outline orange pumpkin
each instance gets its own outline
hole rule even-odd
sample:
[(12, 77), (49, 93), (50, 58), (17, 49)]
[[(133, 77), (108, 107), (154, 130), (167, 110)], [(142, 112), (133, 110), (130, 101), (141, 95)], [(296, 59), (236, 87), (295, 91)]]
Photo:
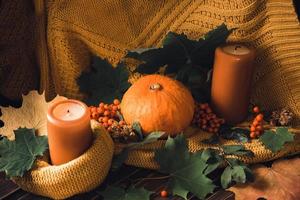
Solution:
[(194, 101), (190, 92), (183, 84), (173, 79), (160, 75), (148, 75), (141, 78), (130, 87), (124, 95), (121, 104), (121, 110), (126, 122), (130, 124), (134, 122), (138, 122), (140, 123), (144, 134), (146, 135), (154, 131), (163, 131), (170, 135), (175, 135), (179, 133), (189, 126), (192, 120), (194, 112)]

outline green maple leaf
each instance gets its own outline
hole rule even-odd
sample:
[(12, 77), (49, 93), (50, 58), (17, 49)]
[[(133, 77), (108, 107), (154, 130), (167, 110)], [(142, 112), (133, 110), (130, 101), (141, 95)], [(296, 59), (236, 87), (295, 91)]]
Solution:
[(119, 187), (110, 186), (106, 188), (105, 191), (99, 193), (104, 198), (104, 200), (149, 200), (150, 198), (150, 196), (153, 192), (146, 190), (143, 188), (134, 188), (132, 187), (127, 190), (124, 189)]
[(225, 43), (227, 38), (232, 31), (228, 29), (226, 25), (222, 24), (211, 31), (198, 40), (191, 40), (184, 34), (178, 34), (170, 31), (163, 40), (163, 46), (159, 48), (139, 49), (128, 52), (126, 56), (142, 61), (142, 63), (137, 67), (136, 71), (143, 74), (150, 74), (157, 73), (161, 67), (166, 66), (165, 70), (165, 74), (176, 74), (176, 79), (188, 87), (191, 91), (194, 98), (198, 101), (208, 101), (210, 96), (210, 74), (213, 64), (215, 49), (223, 43)]
[(48, 140), (46, 136), (35, 136), (35, 129), (20, 128), (14, 131), (15, 135), (15, 140), (10, 142), (7, 138), (3, 138), (0, 142), (0, 172), (3, 171), (9, 177), (23, 176), (25, 172), (31, 169), (37, 157), (38, 156), (42, 156), (44, 152), (48, 147)]
[(126, 160), (128, 156), (129, 151), (133, 149), (137, 148), (143, 145), (157, 141), (161, 136), (165, 134), (164, 132), (157, 131), (151, 133), (141, 141), (139, 142), (135, 142), (128, 144), (128, 146), (124, 148), (120, 154), (116, 155), (113, 159), (112, 165), (112, 169), (115, 170), (119, 169)]
[(265, 131), (263, 135), (261, 136), (260, 136), (259, 140), (263, 143), (265, 147), (269, 149), (274, 153), (275, 153), (282, 149), (283, 148), (285, 143), (294, 141), (294, 134), (292, 134), (287, 130), (289, 129), (284, 127), (280, 127), (276, 129), (276, 132), (269, 130)]
[(174, 181), (173, 179), (171, 183), (170, 181), (170, 188), (172, 188), (172, 191), (173, 195), (176, 195), (181, 197), (185, 199), (187, 199), (187, 196), (189, 192), (189, 190), (185, 189), (185, 187), (181, 185), (181, 183), (175, 179)]
[(205, 161), (208, 165), (204, 172), (207, 176), (209, 174), (218, 168), (223, 162), (223, 158), (220, 156), (220, 152), (214, 149), (208, 148), (201, 152), (201, 159)]
[(254, 179), (252, 171), (242, 162), (240, 160), (232, 158), (228, 158), (226, 159), (229, 164), (225, 169), (222, 174), (221, 177), (221, 184), (224, 189), (228, 188), (230, 186), (235, 182), (236, 183), (244, 183), (247, 181), (253, 181)]
[(201, 199), (203, 199), (208, 195), (206, 194), (212, 193), (215, 188), (215, 186), (212, 181), (212, 180), (207, 177), (205, 173), (205, 169), (206, 169), (208, 165), (205, 161), (201, 159), (201, 153), (192, 154), (189, 160), (186, 164), (186, 166), (185, 166), (171, 174), (172, 178), (171, 181), (177, 181), (183, 189), (192, 193), (196, 196)]
[(180, 134), (181, 135), (177, 135), (174, 139), (169, 137), (167, 140), (163, 149), (160, 149), (155, 152), (155, 160), (159, 163), (160, 167), (160, 171), (164, 173), (172, 173), (181, 168), (185, 166), (188, 161), (190, 157), (190, 154), (188, 150), (187, 141), (184, 135)]
[(182, 134), (175, 137), (174, 139), (169, 137), (166, 143), (164, 148), (156, 151), (155, 155), (155, 159), (160, 166), (160, 170), (161, 172), (170, 174), (170, 188), (173, 194), (180, 196), (186, 200), (188, 192), (191, 192), (198, 197), (202, 199), (214, 190), (215, 186), (212, 181), (212, 180), (207, 177), (205, 171), (208, 167), (207, 160), (203, 159), (202, 151), (194, 154), (189, 153), (187, 145), (187, 141), (183, 134)]
[(212, 68), (214, 57), (214, 52), (216, 48), (226, 41), (227, 38), (232, 31), (233, 30), (228, 30), (225, 24), (222, 24), (211, 31), (198, 40), (191, 40), (184, 34), (178, 34), (173, 32), (169, 32), (164, 39), (163, 43), (163, 47), (158, 48), (140, 49), (134, 50), (127, 53), (126, 57), (130, 57), (144, 62), (137, 67), (137, 72), (143, 73), (150, 74), (154, 73), (158, 71), (161, 66), (167, 65), (166, 74), (175, 73), (182, 70), (185, 66), (190, 64), (195, 67), (199, 67)]
[(201, 38), (198, 41), (197, 45), (191, 54), (191, 57), (192, 63), (196, 64), (203, 67), (211, 69), (213, 65), (215, 49), (219, 46), (226, 42), (226, 40), (231, 33), (234, 29), (229, 30), (225, 24), (221, 24), (221, 25), (210, 31)]
[(246, 156), (250, 156), (253, 157), (254, 155), (254, 153), (250, 150), (245, 149), (245, 146), (241, 145), (223, 145), (222, 148), (225, 154), (228, 155)]
[(99, 102), (112, 103), (114, 99), (122, 99), (123, 95), (126, 91), (131, 85), (128, 81), (129, 73), (126, 67), (120, 62), (115, 68), (109, 63), (105, 60), (98, 57), (93, 57), (92, 60), (91, 72), (83, 72), (77, 80), (78, 86), (79, 84), (80, 91), (84, 93), (88, 96), (84, 101), (89, 105), (98, 105)]

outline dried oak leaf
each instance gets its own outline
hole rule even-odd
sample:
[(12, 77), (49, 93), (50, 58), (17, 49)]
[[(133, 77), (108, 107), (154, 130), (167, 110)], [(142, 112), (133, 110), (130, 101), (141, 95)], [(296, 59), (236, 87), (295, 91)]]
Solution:
[(279, 160), (274, 162), (271, 168), (266, 167), (262, 165), (258, 165), (254, 167), (253, 171), (255, 178), (255, 182), (248, 184), (238, 184), (235, 186), (230, 188), (229, 190), (235, 193), (236, 200), (247, 200), (251, 199), (255, 200), (260, 198), (264, 198), (270, 200), (299, 200), (300, 194), (300, 158), (296, 158), (292, 159), (284, 160)]
[(37, 135), (47, 135), (47, 128), (46, 124), (47, 120), (47, 110), (50, 104), (56, 101), (66, 99), (65, 97), (59, 96), (55, 97), (52, 101), (46, 102), (45, 98), (45, 94), (40, 94), (36, 91), (31, 91), (26, 95), (22, 95), (23, 102), (21, 108), (7, 107), (0, 107), (2, 114), (0, 118), (4, 123), (4, 127), (0, 127), (0, 135), (7, 137), (10, 140), (15, 140), (15, 136), (14, 131), (21, 127), (25, 127), (29, 129), (35, 128)]

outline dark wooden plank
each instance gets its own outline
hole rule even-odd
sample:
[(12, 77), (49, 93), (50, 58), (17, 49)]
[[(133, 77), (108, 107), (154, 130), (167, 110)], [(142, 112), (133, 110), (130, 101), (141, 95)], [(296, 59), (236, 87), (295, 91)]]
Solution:
[(16, 185), (16, 184), (9, 180), (5, 179), (5, 175), (4, 173), (0, 173), (0, 200), (3, 199), (16, 192), (21, 189)]
[[(137, 187), (143, 187), (149, 190), (154, 191), (154, 193), (151, 197), (151, 200), (182, 200), (182, 198), (175, 196), (176, 197), (169, 196), (168, 198), (164, 198), (160, 197), (160, 191), (166, 188), (168, 181), (167, 177), (162, 179), (164, 175), (155, 171), (138, 168), (131, 167), (127, 166), (123, 166), (120, 170), (115, 172), (111, 172), (108, 176), (105, 182), (100, 186), (94, 190), (88, 193), (76, 195), (68, 200), (82, 200), (80, 199), (103, 200), (99, 193), (108, 185), (123, 186), (135, 185)], [(26, 192), (22, 190), (11, 181), (5, 180), (3, 174), (0, 174), (0, 199), (11, 200), (47, 200), (48, 198), (37, 196)], [(234, 200), (234, 194), (228, 191), (220, 190), (209, 196), (206, 200)], [(189, 195), (189, 200), (198, 200), (195, 196)]]
[(29, 194), (28, 193), (20, 189), (16, 190), (15, 192), (11, 193), (10, 193), (5, 197), (2, 199), (9, 200), (17, 200), (24, 196), (25, 195)]

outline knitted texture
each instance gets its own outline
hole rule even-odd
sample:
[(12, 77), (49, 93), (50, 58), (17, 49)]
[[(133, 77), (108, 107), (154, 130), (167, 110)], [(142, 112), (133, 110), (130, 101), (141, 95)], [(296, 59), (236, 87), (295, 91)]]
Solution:
[(109, 171), (114, 149), (114, 145), (112, 140), (108, 133), (103, 128), (93, 127), (95, 139), (91, 147), (81, 156), (65, 164), (54, 166), (48, 164), (47, 160), (39, 160), (37, 163), (37, 167), (21, 178), (14, 178), (14, 180), (23, 190), (31, 192), (38, 195), (49, 197), (55, 199), (64, 199), (79, 193), (87, 192), (95, 188), (103, 182)]
[[(252, 140), (251, 142), (245, 143), (245, 148), (250, 150), (254, 152), (254, 157), (242, 156), (233, 156), (246, 163), (249, 164), (264, 162), (272, 160), (296, 153), (300, 153), (300, 130), (293, 129), (291, 130), (295, 135), (295, 141), (291, 143), (287, 143), (283, 149), (276, 153), (272, 153), (268, 148), (267, 150), (259, 140)], [(160, 140), (153, 143), (144, 145), (139, 148), (133, 149), (129, 152), (128, 157), (125, 163), (129, 165), (139, 167), (151, 169), (158, 169), (159, 166), (154, 159), (155, 151), (163, 147), (165, 143), (165, 140)], [(185, 133), (188, 135), (192, 135), (188, 139), (188, 147), (190, 152), (195, 152), (207, 148), (215, 148), (215, 145), (205, 144), (200, 141), (210, 138), (212, 135), (211, 133), (205, 132), (199, 129), (189, 127)], [(227, 140), (221, 139), (220, 145), (228, 145), (241, 144), (231, 140)], [(120, 153), (125, 146), (117, 143), (115, 146), (115, 154)]]
[[(92, 0), (82, 1), (78, 0), (70, 1), (56, 1), (49, 6), (47, 35), (50, 60), (50, 72), (54, 82), (47, 82), (42, 78), (43, 85), (53, 85), (56, 91), (60, 94), (68, 97), (81, 98), (76, 81), (81, 72), (88, 67), (91, 53), (96, 54), (115, 64), (123, 57), (127, 50), (161, 45), (162, 40), (169, 31), (187, 34), (192, 40), (200, 37), (206, 32), (224, 22), (231, 28), (237, 28), (230, 37), (228, 41), (239, 41), (255, 47), (257, 51), (256, 68), (252, 88), (252, 103), (258, 103), (262, 108), (272, 110), (287, 106), (291, 108), (299, 122), (300, 109), (300, 26), (294, 9), (292, 0), (199, 0), (192, 1), (184, 0), (145, 1), (135, 0), (122, 1), (116, 0), (108, 0), (102, 1)], [(47, 96), (53, 96), (55, 91), (47, 90)]]
[(35, 15), (33, 4), (31, 0), (17, 1), (19, 0), (12, 0), (8, 1), (1, 1), (0, 8), (0, 93), (10, 99), (16, 99), (21, 97), (21, 94), (24, 94), (31, 90), (38, 88), (39, 76), (39, 70), (36, 64), (35, 55)]

